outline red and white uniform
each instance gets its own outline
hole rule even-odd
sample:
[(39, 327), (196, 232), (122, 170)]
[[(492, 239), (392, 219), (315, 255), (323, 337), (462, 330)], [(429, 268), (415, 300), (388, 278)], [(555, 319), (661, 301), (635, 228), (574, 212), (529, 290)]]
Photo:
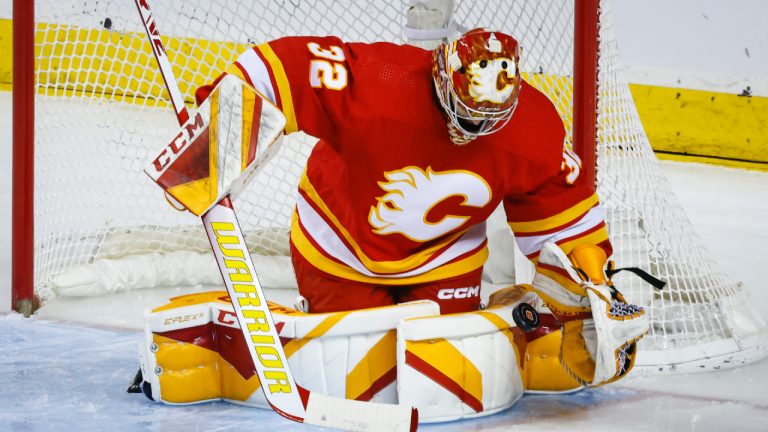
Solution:
[[(535, 260), (543, 243), (554, 240), (567, 252), (580, 243), (598, 244), (611, 253), (602, 208), (589, 185), (568, 184), (564, 161), (564, 126), (552, 103), (536, 89), (523, 81), (516, 110), (505, 128), (459, 147), (450, 141), (445, 117), (434, 97), (431, 51), (388, 43), (346, 43), (335, 37), (287, 37), (248, 49), (227, 71), (243, 78), (282, 109), (287, 118), (286, 133), (302, 131), (319, 138), (301, 180), (296, 211), (291, 231), (292, 246), (310, 266), (341, 280), (388, 286), (410, 286), (439, 282), (471, 273), (478, 274), (488, 256), (484, 220), (503, 201), (508, 221), (524, 254)], [(199, 90), (198, 99), (205, 97), (208, 86)]]

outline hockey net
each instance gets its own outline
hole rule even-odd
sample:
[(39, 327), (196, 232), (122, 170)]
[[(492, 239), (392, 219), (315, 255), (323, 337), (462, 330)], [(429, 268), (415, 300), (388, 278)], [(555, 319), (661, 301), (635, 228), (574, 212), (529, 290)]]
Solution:
[[(122, 0), (35, 0), (35, 29), (36, 81), (34, 273), (35, 292), (46, 302), (63, 295), (97, 295), (121, 289), (150, 288), (166, 284), (217, 284), (218, 275), (198, 219), (170, 209), (154, 184), (140, 170), (176, 132), (176, 121), (133, 2)], [(670, 284), (660, 293), (636, 278), (616, 275), (616, 283), (631, 301), (648, 307), (653, 323), (651, 333), (642, 342), (638, 366), (647, 370), (700, 370), (744, 363), (763, 356), (766, 348), (766, 322), (750, 304), (747, 290), (726, 277), (708, 254), (673, 195), (648, 143), (622, 73), (607, 4), (601, 6), (598, 136), (598, 192), (607, 209), (609, 229), (618, 265), (642, 267)], [(195, 88), (211, 81), (251, 43), (259, 43), (287, 35), (337, 35), (348, 41), (405, 41), (402, 33), (408, 1), (257, 1), (188, 0), (175, 2), (155, 1), (151, 5), (181, 89), (191, 107)], [(517, 37), (523, 48), (522, 68), (525, 78), (553, 99), (570, 132), (572, 127), (574, 27), (574, 0), (510, 0), (489, 2), (457, 0), (452, 19), (467, 28), (482, 27), (504, 30)], [(313, 143), (310, 137), (289, 136), (275, 160), (265, 167), (235, 205), (266, 286), (278, 288), (292, 285), (287, 236), (297, 181)]]

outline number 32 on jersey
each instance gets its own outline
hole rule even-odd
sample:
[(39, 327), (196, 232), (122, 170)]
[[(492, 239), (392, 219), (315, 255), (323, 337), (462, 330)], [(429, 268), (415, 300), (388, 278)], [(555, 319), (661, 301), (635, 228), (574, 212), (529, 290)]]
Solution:
[(334, 90), (341, 90), (347, 86), (348, 78), (348, 72), (344, 64), (345, 58), (344, 52), (342, 48), (338, 46), (332, 46), (328, 49), (321, 48), (316, 42), (311, 42), (306, 45), (310, 52), (316, 57), (310, 61), (310, 83), (313, 88), (326, 88)]

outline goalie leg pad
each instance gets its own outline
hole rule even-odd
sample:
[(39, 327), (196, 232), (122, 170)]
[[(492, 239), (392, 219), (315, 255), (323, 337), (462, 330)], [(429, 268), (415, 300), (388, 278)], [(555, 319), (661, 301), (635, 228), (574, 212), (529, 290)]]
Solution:
[(584, 388), (582, 384), (574, 379), (562, 365), (560, 360), (560, 356), (563, 340), (563, 331), (559, 322), (550, 314), (539, 313), (543, 325), (536, 331), (527, 335), (527, 342), (525, 348), (525, 359), (523, 367), (523, 374), (527, 393), (543, 394), (566, 393), (580, 390)]
[(535, 294), (529, 292), (519, 297), (516, 301), (481, 311), (403, 320), (398, 327), (398, 392), (401, 404), (413, 406), (419, 409), (420, 422), (438, 422), (484, 416), (509, 408), (520, 398), (525, 391), (523, 377), (520, 370), (523, 362), (522, 352), (518, 345), (523, 344), (524, 333), (516, 327), (512, 318), (512, 310), (520, 303), (533, 301)]
[(151, 392), (147, 396), (153, 400), (173, 404), (186, 404), (217, 400), (222, 396), (220, 376), (217, 372), (219, 365), (219, 359), (215, 350), (211, 349), (214, 342), (214, 336), (211, 330), (211, 309), (208, 302), (215, 301), (215, 295), (209, 292), (192, 297), (173, 299), (172, 303), (157, 309), (147, 315), (143, 342), (140, 346), (140, 360), (145, 390), (148, 386)]
[[(263, 394), (226, 291), (184, 296), (172, 299), (171, 303), (149, 312), (140, 357), (144, 379), (151, 388), (151, 399), (171, 404), (188, 404), (220, 399), (232, 402), (269, 409)], [(406, 317), (438, 315), (438, 306), (429, 300), (386, 307), (326, 314), (307, 314), (275, 304), (269, 304), (297, 383), (311, 391), (344, 398), (397, 404), (395, 347), (396, 343), (395, 329), (397, 322)]]
[[(521, 371), (526, 393), (557, 393), (572, 392), (584, 388), (581, 384), (573, 379), (569, 373), (564, 369), (559, 360), (562, 342), (562, 331), (560, 322), (549, 312), (540, 310), (538, 314), (539, 318), (539, 325), (531, 331), (526, 333), (524, 338), (516, 338), (518, 350), (522, 353), (524, 358)], [(498, 290), (490, 295), (489, 302), (489, 309), (501, 306), (511, 306), (512, 310), (523, 301), (530, 298), (530, 293), (534, 291), (532, 286), (525, 284), (520, 284)], [(540, 300), (535, 302), (529, 301), (534, 308)]]

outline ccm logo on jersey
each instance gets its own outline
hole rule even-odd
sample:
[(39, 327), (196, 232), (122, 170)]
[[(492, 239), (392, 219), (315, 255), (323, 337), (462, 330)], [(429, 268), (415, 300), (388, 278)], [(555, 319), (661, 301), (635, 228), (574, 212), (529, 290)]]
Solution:
[(437, 297), (442, 300), (457, 299), (461, 299), (479, 296), (480, 286), (476, 286), (472, 287), (452, 288), (445, 288), (438, 291)]
[(157, 172), (152, 176), (156, 181), (159, 176), (187, 147), (189, 143), (193, 141), (194, 136), (205, 126), (202, 115), (198, 112), (193, 119), (185, 124), (177, 135), (160, 153), (153, 161), (152, 164)]

